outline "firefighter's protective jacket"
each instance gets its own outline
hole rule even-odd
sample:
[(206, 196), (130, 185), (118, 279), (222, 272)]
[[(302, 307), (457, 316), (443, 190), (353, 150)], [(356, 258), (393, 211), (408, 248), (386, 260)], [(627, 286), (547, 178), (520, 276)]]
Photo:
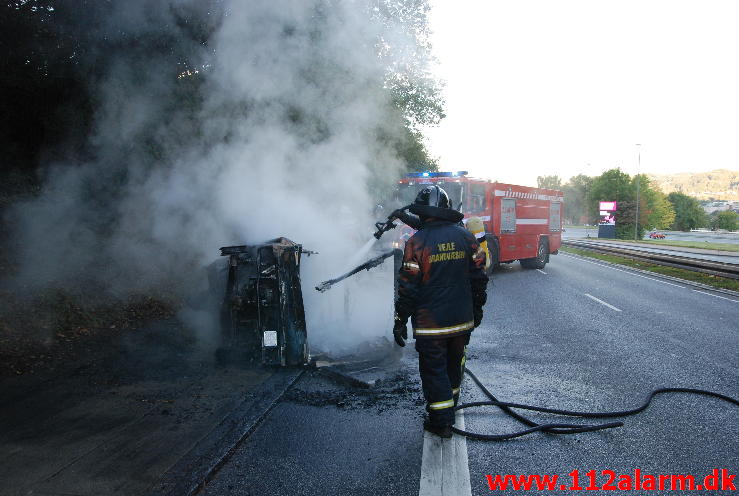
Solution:
[(415, 339), (451, 337), (471, 332), (474, 327), (474, 310), (480, 311), (486, 300), (486, 289), (488, 278), (484, 271), (485, 263), (484, 251), (478, 249), (478, 242), (473, 234), (456, 223), (462, 218), (458, 211), (447, 210), (448, 214), (445, 219), (434, 218), (424, 222), (420, 229), (406, 242), (403, 260), (399, 275), (398, 298), (395, 306), (397, 318), (405, 322), (410, 316)]

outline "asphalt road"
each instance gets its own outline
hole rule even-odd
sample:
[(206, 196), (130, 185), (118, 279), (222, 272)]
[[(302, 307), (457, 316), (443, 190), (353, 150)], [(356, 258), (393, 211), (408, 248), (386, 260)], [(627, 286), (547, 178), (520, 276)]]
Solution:
[[(662, 386), (703, 388), (739, 397), (737, 385), (739, 303), (646, 277), (562, 254), (542, 272), (519, 270), (515, 265), (495, 278), (493, 326), (477, 334), (469, 367), (505, 401), (529, 402), (550, 407), (592, 411), (621, 410), (638, 406), (647, 392)], [(624, 419), (625, 426), (617, 430), (566, 436), (534, 435), (509, 443), (468, 442), (473, 494), (489, 493), (483, 477), (487, 474), (558, 474), (563, 477), (573, 470), (612, 470), (618, 474), (632, 473), (637, 468), (652, 474), (704, 474), (715, 468), (731, 468), (736, 474), (739, 442), (737, 408), (714, 399), (682, 394), (658, 397), (645, 413)], [(517, 428), (499, 415), (466, 415), (467, 425), (473, 430), (494, 431)], [(471, 399), (481, 397), (472, 390)]]
[[(306, 373), (252, 434), (238, 445), (200, 494), (272, 495), (490, 494), (486, 474), (557, 474), (567, 487), (571, 484), (568, 474), (579, 469), (582, 487), (587, 470), (598, 470), (597, 485), (608, 481), (599, 471), (611, 470), (618, 474), (689, 474), (701, 478), (715, 468), (739, 472), (739, 417), (737, 407), (712, 398), (683, 394), (659, 395), (645, 413), (623, 419), (625, 427), (608, 431), (562, 436), (538, 433), (507, 442), (466, 441), (458, 436), (444, 442), (421, 432), (422, 405), (412, 341), (397, 368), (387, 373), (388, 379), (375, 389), (363, 390), (340, 385), (315, 372)], [(467, 364), (501, 400), (588, 411), (620, 410), (639, 406), (647, 392), (662, 386), (703, 388), (738, 397), (739, 301), (561, 253), (542, 271), (523, 271), (518, 263), (503, 267), (493, 278), (484, 324), (473, 333)], [(480, 408), (463, 414), (468, 430), (491, 433), (511, 432), (523, 428), (493, 408)], [(466, 378), (461, 401), (479, 401), (482, 396)], [(537, 415), (538, 422), (561, 421), (547, 415)], [(712, 495), (736, 493), (728, 491), (711, 491)]]

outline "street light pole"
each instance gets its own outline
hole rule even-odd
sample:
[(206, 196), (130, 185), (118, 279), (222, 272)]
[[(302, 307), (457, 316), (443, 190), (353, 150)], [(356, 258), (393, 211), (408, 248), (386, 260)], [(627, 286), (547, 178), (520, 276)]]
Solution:
[(636, 202), (635, 217), (634, 240), (637, 241), (638, 239), (638, 230), (639, 208), (639, 199), (640, 185), (640, 181), (638, 176), (640, 171), (640, 150), (641, 144), (636, 144), (638, 152), (638, 164), (636, 178)]

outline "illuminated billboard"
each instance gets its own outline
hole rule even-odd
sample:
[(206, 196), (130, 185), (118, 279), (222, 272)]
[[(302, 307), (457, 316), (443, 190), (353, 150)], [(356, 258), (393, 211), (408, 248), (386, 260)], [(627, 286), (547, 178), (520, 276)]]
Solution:
[(617, 209), (617, 202), (613, 201), (600, 201), (599, 204), (599, 216), (600, 214), (599, 224), (615, 225), (615, 216), (614, 214)]

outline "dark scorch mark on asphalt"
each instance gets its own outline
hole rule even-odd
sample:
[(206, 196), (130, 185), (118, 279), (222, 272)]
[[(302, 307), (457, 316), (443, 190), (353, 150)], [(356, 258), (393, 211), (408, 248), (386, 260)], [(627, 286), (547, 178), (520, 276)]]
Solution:
[[(361, 409), (365, 410), (372, 408), (379, 412), (397, 408), (403, 404), (418, 406), (424, 404), (420, 386), (406, 373), (399, 373), (378, 383), (374, 387), (367, 389), (338, 385), (321, 377), (318, 372), (313, 371), (305, 375), (313, 379), (323, 379), (317, 381), (311, 380), (307, 381), (302, 380), (286, 393), (283, 400), (303, 405), (323, 407), (332, 406), (343, 409)], [(319, 384), (324, 387), (315, 387)]]

